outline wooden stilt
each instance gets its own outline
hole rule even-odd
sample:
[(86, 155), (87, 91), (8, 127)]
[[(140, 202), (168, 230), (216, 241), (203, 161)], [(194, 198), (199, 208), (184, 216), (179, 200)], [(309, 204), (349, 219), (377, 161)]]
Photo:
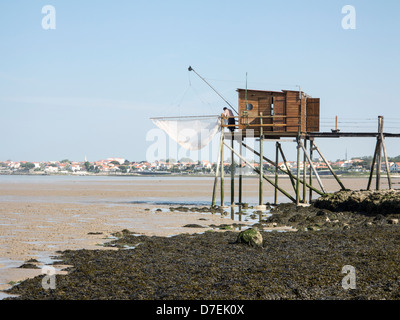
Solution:
[(346, 190), (345, 186), (343, 184), (329, 163), (325, 158), (321, 152), (316, 145), (314, 141), (313, 144), (313, 150), (316, 150), (327, 166), (329, 170), (341, 187), (342, 190)]
[(298, 135), (297, 140), (297, 172), (296, 189), (296, 205), (298, 206), (300, 202), (300, 187), (299, 183), (300, 179), (300, 138)]
[[(284, 190), (278, 186), (274, 184), (274, 182), (264, 175), (263, 174), (263, 178), (273, 186), (277, 188), (277, 189), (291, 200), (296, 203), (296, 199), (295, 199), (289, 194)], [(245, 162), (248, 166), (252, 168), (255, 172), (260, 173), (260, 170), (258, 169), (252, 164), (242, 156), (240, 155), (235, 151), (233, 152)], [(231, 149), (231, 147), (224, 142), (224, 145), (229, 149)]]
[[(300, 151), (301, 135), (300, 137), (301, 131), (301, 107), (298, 110), (298, 117), (299, 115), (298, 122), (298, 134), (296, 139), (297, 145), (297, 172), (296, 191), (296, 205), (298, 206), (300, 202), (300, 183), (299, 185), (300, 177)], [(300, 106), (301, 106), (302, 102), (302, 97), (300, 88), (299, 86), (299, 90)]]
[[(278, 167), (279, 159), (279, 142), (276, 142), (276, 159), (275, 163), (277, 164), (275, 167), (275, 185), (278, 185)], [(278, 203), (278, 190), (275, 186), (274, 193), (274, 204), (277, 205)]]
[[(234, 181), (235, 171), (234, 154), (232, 150), (231, 152), (231, 169), (230, 167), (231, 173), (231, 206), (234, 206), (235, 202), (234, 201)], [(234, 149), (234, 135), (232, 131), (231, 141), (231, 145), (233, 151)]]
[(381, 145), (379, 142), (379, 147), (377, 157), (377, 162), (376, 167), (377, 165), (376, 172), (376, 190), (380, 190), (380, 186), (381, 172), (381, 164), (382, 166), (381, 157)]
[(315, 167), (312, 162), (309, 158), (308, 154), (307, 154), (306, 150), (300, 140), (299, 142), (299, 146), (303, 149), (304, 153), (308, 159), (309, 162), (311, 167), (314, 172), (318, 182), (320, 186), (322, 191), (325, 193), (325, 190), (321, 180)]
[(379, 190), (380, 186), (381, 164), (382, 143), (383, 131), (383, 117), (379, 115), (378, 120), (378, 133), (376, 146), (371, 167), (367, 190), (370, 190), (370, 188), (372, 180), (373, 173), (375, 168), (375, 163), (376, 165), (376, 190)]
[[(282, 157), (287, 173), (288, 174), (291, 181), (291, 183), (293, 187), (294, 191), (296, 191), (295, 182), (295, 178), (291, 172), (290, 168), (288, 166), (286, 158), (281, 147), (281, 145), (282, 144), (278, 143), (278, 148)], [(274, 167), (278, 168), (280, 167), (276, 166)]]
[[(239, 200), (238, 198), (239, 205), (242, 205), (243, 201), (242, 203), (242, 160), (240, 157), (239, 164), (240, 168), (239, 173), (239, 191), (238, 189), (239, 195)], [(243, 139), (244, 138), (240, 137), (240, 141), (239, 152), (242, 157), (242, 143)]]
[[(313, 146), (314, 142), (313, 139), (310, 139), (310, 156), (311, 162), (313, 159)], [(310, 164), (309, 175), (309, 185), (312, 186), (313, 180), (312, 171), (312, 167)], [(309, 188), (309, 203), (311, 203), (312, 199), (312, 192), (313, 192), (312, 188)]]
[(387, 155), (385, 143), (383, 136), (383, 134), (381, 140), (382, 143), (382, 147), (384, 155), (386, 168), (387, 173), (388, 183), (389, 189), (392, 189), (392, 185), (391, 178), (390, 168)]
[(383, 133), (384, 119), (384, 118), (385, 117), (381, 116), (380, 135), (380, 139), (384, 156), (386, 170), (387, 174), (388, 184), (389, 189), (392, 189), (392, 185), (391, 178), (390, 168), (387, 155), (385, 141)]
[(372, 178), (374, 171), (376, 159), (377, 154), (379, 145), (378, 139), (376, 145), (375, 149), (374, 154), (370, 171), (370, 174), (367, 187), (367, 190), (370, 190), (371, 182), (372, 182)]
[(264, 113), (260, 112), (260, 125), (261, 123), (260, 130), (260, 163), (259, 186), (259, 205), (262, 206), (263, 204), (263, 139), (264, 141), (263, 132), (263, 114)]
[[(260, 156), (260, 153), (255, 150), (246, 144), (242, 142), (242, 145), (246, 148), (252, 152), (257, 156)], [(269, 159), (264, 156), (263, 155), (263, 159), (275, 167), (276, 165), (276, 163)], [(285, 170), (280, 170), (283, 171)]]
[(221, 132), (220, 142), (219, 147), (217, 159), (217, 164), (216, 171), (213, 188), (212, 202), (211, 206), (213, 207), (215, 206), (216, 198), (216, 188), (219, 175), (220, 166), (221, 150), (222, 146), (223, 148), (223, 132)]
[(220, 173), (221, 171), (220, 180), (220, 184), (221, 206), (223, 207), (225, 206), (224, 197), (224, 147), (225, 143), (224, 134), (222, 139), (223, 143), (221, 149), (221, 162), (220, 167), (221, 165)]
[[(299, 183), (306, 183), (306, 184), (308, 188), (312, 188), (314, 192), (319, 193), (317, 194), (323, 195), (324, 193), (316, 188), (315, 188), (311, 186), (307, 183), (300, 179)], [(290, 171), (291, 170), (287, 171), (281, 168), (278, 168), (280, 171), (290, 176), (295, 180), (297, 181), (297, 177), (290, 173)], [(242, 143), (243, 146), (258, 156), (261, 154), (255, 150), (244, 143)], [(275, 167), (276, 167), (277, 164), (264, 156), (263, 159)], [(296, 190), (296, 188), (294, 185), (294, 190)]]
[[(304, 146), (303, 151), (304, 149), (303, 160), (303, 181), (306, 181), (306, 158), (308, 157), (307, 150), (307, 140), (305, 137), (304, 142)], [(303, 203), (307, 203), (306, 198), (307, 198), (306, 193), (306, 186), (307, 185), (303, 184)]]
[(382, 155), (382, 136), (383, 132), (382, 121), (382, 116), (379, 116), (378, 119), (378, 129), (379, 135), (377, 139), (378, 139), (378, 144), (379, 144), (377, 156), (377, 160), (376, 177), (376, 190), (380, 190), (380, 181), (381, 175)]

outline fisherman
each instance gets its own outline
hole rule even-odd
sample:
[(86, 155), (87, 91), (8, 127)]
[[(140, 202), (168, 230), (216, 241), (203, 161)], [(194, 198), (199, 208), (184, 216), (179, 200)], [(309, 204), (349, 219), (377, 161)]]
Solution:
[(228, 127), (231, 132), (234, 132), (235, 128), (234, 126), (236, 124), (233, 112), (229, 109), (226, 107), (223, 108), (224, 112), (224, 116), (228, 119), (228, 125), (234, 125), (232, 126)]

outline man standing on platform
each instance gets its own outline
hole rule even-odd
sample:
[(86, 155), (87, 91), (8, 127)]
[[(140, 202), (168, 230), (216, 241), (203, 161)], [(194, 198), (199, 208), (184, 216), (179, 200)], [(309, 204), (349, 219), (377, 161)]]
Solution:
[(233, 112), (229, 109), (226, 107), (223, 108), (224, 112), (224, 116), (227, 117), (228, 121), (228, 125), (233, 125), (229, 127), (228, 127), (231, 132), (234, 132), (235, 128), (234, 125), (236, 124)]

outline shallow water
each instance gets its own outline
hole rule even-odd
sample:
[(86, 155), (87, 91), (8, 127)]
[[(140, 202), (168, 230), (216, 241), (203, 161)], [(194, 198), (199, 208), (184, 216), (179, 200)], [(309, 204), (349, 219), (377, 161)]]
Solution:
[[(207, 186), (205, 195), (203, 187), (201, 192), (195, 192), (191, 193), (190, 197), (180, 195), (172, 198), (170, 195), (162, 196), (157, 189), (157, 182), (168, 188), (169, 192), (179, 191), (198, 190), (198, 184), (204, 184), (211, 185), (215, 177), (189, 177), (175, 176), (171, 177), (157, 176), (87, 176), (37, 175), (0, 175), (0, 185), (7, 185), (13, 188), (25, 187), (32, 184), (33, 186), (38, 185), (43, 192), (33, 195), (26, 194), (22, 197), (14, 194), (0, 194), (0, 201), (43, 203), (44, 202), (55, 203), (106, 204), (113, 205), (124, 204), (186, 205), (210, 205), (212, 192)], [(121, 197), (115, 194), (111, 196), (107, 195), (107, 192), (118, 192), (120, 194), (139, 187), (143, 191), (147, 191), (148, 194), (138, 196), (133, 192), (128, 195)], [(85, 189), (87, 186), (92, 193), (90, 194), (83, 194), (78, 197), (69, 195), (69, 189), (81, 188)], [(255, 204), (258, 203), (258, 195), (250, 192), (244, 197), (246, 202)], [(96, 186), (101, 186), (101, 190), (106, 192), (100, 199), (94, 192)], [(50, 191), (58, 190), (65, 191), (61, 194), (50, 194), (46, 192), (46, 189)], [(273, 202), (273, 197), (264, 196), (264, 202)], [(225, 199), (225, 204), (231, 202), (227, 192)], [(216, 200), (216, 205), (221, 205), (220, 196)], [(256, 181), (252, 177), (247, 181)]]
[[(36, 259), (38, 263), (35, 263), (39, 268), (50, 265), (50, 266), (54, 267), (55, 271), (57, 272), (61, 271), (62, 268), (53, 265), (53, 263), (62, 261), (57, 258), (54, 253), (48, 252), (40, 252), (30, 259)], [(14, 260), (6, 258), (0, 258), (0, 269), (4, 269), (17, 268), (26, 262), (25, 261), (19, 260)], [(0, 300), (11, 297), (13, 297), (16, 295), (10, 295), (0, 290)], [(0, 283), (0, 285), (9, 285), (10, 288), (14, 285), (12, 285), (5, 283)]]
[(201, 180), (214, 180), (214, 177), (209, 177), (173, 176), (115, 176), (111, 175), (107, 176), (92, 176), (88, 175), (84, 176), (72, 175), (0, 175), (0, 183), (4, 182), (9, 183), (48, 183), (52, 184), (60, 182), (63, 183), (70, 182), (72, 183), (85, 181), (88, 182), (94, 182), (107, 181), (118, 182), (122, 185), (133, 181), (147, 181), (151, 180), (170, 181), (190, 181), (198, 179)]

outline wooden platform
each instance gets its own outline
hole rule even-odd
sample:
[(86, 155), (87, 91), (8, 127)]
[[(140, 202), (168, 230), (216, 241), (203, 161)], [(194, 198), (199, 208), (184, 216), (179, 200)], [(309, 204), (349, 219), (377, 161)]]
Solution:
[[(316, 132), (300, 133), (300, 135), (297, 133), (290, 133), (282, 132), (278, 134), (276, 133), (270, 133), (265, 133), (262, 137), (266, 140), (279, 140), (283, 138), (297, 138), (298, 136), (302, 139), (323, 138), (333, 138), (350, 137), (354, 137), (363, 138), (361, 137), (377, 138), (380, 134), (377, 132)], [(249, 135), (247, 130), (234, 130), (233, 135), (235, 140), (242, 138), (255, 138), (259, 140), (260, 136), (253, 135)], [(400, 138), (400, 133), (382, 133), (385, 138)], [(232, 138), (232, 132), (224, 132), (224, 139), (231, 140)]]

